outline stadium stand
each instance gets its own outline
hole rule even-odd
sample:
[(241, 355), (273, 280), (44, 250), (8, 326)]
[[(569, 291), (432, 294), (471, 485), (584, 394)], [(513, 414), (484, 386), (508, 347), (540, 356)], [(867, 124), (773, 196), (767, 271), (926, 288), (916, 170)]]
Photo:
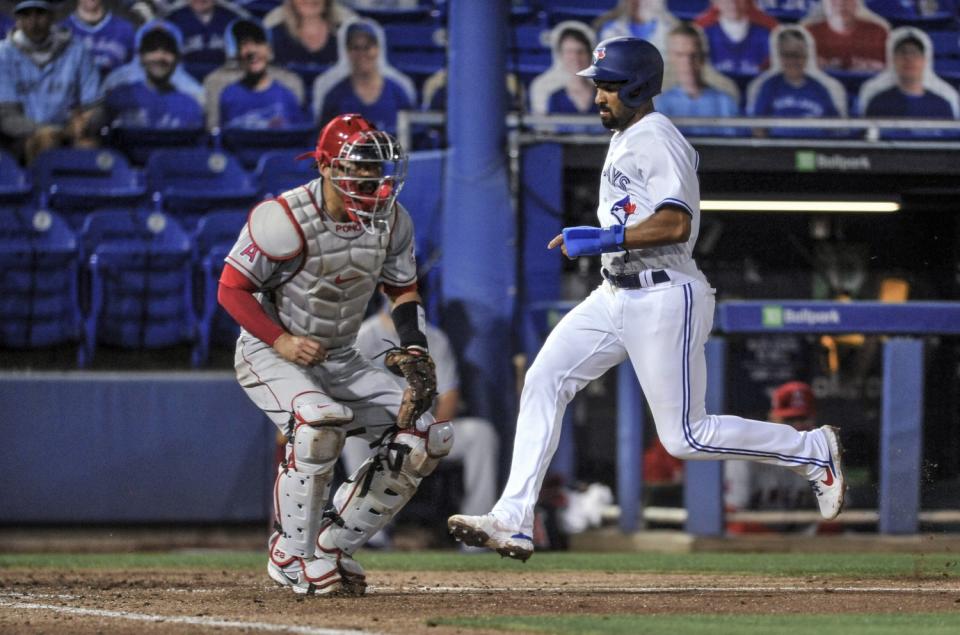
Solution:
[(205, 214), (198, 222), (194, 235), (194, 278), (196, 283), (198, 315), (198, 342), (193, 352), (193, 366), (204, 366), (207, 362), (211, 346), (232, 347), (239, 333), (239, 326), (219, 305), (217, 299), (217, 287), (224, 260), (246, 222), (247, 212), (243, 210), (220, 210)]
[(193, 248), (191, 238), (174, 218), (160, 212), (148, 210), (100, 210), (88, 214), (80, 233), (90, 284), (90, 309), (84, 320), (85, 337), (78, 362), (82, 368), (91, 364), (98, 346), (102, 345), (130, 349), (152, 349), (169, 347), (196, 341), (196, 322), (193, 304), (192, 258)]
[(275, 196), (283, 192), (303, 184), (317, 177), (317, 171), (309, 161), (295, 161), (295, 155), (285, 150), (273, 150), (262, 154), (255, 170), (256, 182), (264, 196)]
[(35, 181), (42, 208), (47, 205), (64, 215), (73, 228), (79, 227), (85, 213), (98, 207), (136, 204), (146, 196), (146, 189), (142, 173), (131, 165), (123, 155), (116, 150), (106, 149), (57, 148), (45, 151), (38, 156), (32, 166)]
[(21, 203), (26, 201), (32, 196), (33, 188), (32, 178), (29, 171), (23, 169), (17, 162), (12, 155), (0, 149), (0, 204), (5, 205)]
[(0, 209), (0, 346), (5, 348), (26, 349), (51, 346), (71, 342), (79, 342), (82, 331), (78, 283), (78, 243), (75, 235), (64, 219), (55, 213), (44, 210), (26, 209)]
[(215, 138), (215, 143), (220, 142), (223, 148), (237, 157), (245, 169), (253, 170), (264, 153), (270, 151), (280, 151), (295, 155), (314, 144), (317, 132), (316, 126), (312, 123), (303, 123), (282, 128), (266, 129), (245, 128), (228, 126), (221, 129), (219, 138)]
[(153, 193), (155, 202), (168, 212), (180, 218), (189, 227), (193, 227), (197, 219), (203, 212), (222, 207), (242, 207), (252, 204), (258, 196), (258, 190), (251, 175), (231, 153), (207, 149), (182, 149), (178, 150), (157, 150), (151, 156), (146, 167), (148, 188)]

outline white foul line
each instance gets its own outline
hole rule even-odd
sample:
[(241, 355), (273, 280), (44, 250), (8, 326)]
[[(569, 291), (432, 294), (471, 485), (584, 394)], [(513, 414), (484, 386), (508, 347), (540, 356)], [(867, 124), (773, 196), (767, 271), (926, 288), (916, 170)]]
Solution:
[(0, 599), (0, 607), (21, 609), (42, 610), (75, 615), (114, 618), (145, 622), (171, 623), (222, 628), (235, 628), (270, 632), (293, 633), (305, 635), (376, 635), (370, 632), (348, 629), (335, 629), (257, 622), (235, 621), (212, 618), (181, 616), (172, 616), (100, 609), (94, 609), (27, 602), (13, 602)]
[(920, 587), (804, 587), (791, 586), (751, 587), (696, 587), (686, 586), (664, 587), (635, 587), (569, 586), (558, 587), (532, 586), (492, 587), (441, 586), (429, 587), (368, 587), (367, 593), (452, 593), (501, 593), (524, 592), (563, 593), (653, 594), (684, 593), (779, 593), (783, 592), (800, 593), (960, 593), (960, 587), (940, 587), (936, 588)]

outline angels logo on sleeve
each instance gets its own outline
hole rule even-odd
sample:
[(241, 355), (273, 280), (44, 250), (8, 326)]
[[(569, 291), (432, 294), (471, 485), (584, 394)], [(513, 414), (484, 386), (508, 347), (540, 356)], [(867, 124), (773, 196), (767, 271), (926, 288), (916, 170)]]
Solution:
[(258, 254), (259, 256), (260, 251), (256, 245), (252, 242), (244, 248), (240, 253), (240, 255), (245, 257), (248, 262), (252, 264), (256, 261)]
[(627, 220), (630, 215), (635, 213), (637, 208), (636, 204), (632, 202), (629, 195), (627, 195), (614, 203), (611, 208), (610, 211), (619, 222), (621, 225), (625, 225)]

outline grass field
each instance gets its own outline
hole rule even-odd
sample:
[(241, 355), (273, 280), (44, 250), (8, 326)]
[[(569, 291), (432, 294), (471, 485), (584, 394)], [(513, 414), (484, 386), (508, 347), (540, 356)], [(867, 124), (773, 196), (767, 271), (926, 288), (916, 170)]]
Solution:
[[(221, 632), (261, 630), (327, 635), (334, 633), (588, 633), (753, 634), (818, 632), (822, 633), (907, 635), (914, 632), (932, 635), (960, 634), (960, 557), (953, 554), (759, 554), (539, 553), (525, 564), (489, 554), (465, 555), (455, 552), (365, 552), (358, 559), (366, 568), (371, 588), (365, 598), (296, 598), (287, 590), (271, 586), (263, 574), (263, 552), (183, 551), (168, 553), (81, 554), (0, 554), (0, 632), (53, 632), (67, 615), (74, 625), (89, 623), (92, 632), (131, 632), (131, 619), (140, 621), (147, 632)], [(186, 596), (201, 609), (182, 608)]]

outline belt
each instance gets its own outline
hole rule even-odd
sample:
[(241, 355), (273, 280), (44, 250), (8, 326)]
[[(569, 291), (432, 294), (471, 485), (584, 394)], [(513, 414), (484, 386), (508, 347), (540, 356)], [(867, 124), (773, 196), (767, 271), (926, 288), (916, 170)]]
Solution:
[(649, 287), (664, 282), (668, 282), (670, 278), (665, 270), (646, 270), (632, 274), (613, 274), (604, 268), (602, 274), (613, 286), (624, 289), (633, 289)]

